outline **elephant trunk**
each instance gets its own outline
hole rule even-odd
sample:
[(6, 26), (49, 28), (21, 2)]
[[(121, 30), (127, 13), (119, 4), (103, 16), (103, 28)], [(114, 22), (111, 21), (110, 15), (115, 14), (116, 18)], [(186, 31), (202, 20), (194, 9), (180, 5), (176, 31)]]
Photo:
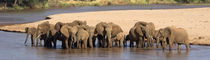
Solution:
[(26, 45), (28, 38), (29, 34), (28, 32), (24, 43)]

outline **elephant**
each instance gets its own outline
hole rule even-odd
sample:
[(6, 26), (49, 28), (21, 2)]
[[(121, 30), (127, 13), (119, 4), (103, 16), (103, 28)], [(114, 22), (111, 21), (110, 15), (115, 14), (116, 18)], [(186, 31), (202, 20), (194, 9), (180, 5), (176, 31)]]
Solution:
[(189, 47), (189, 39), (188, 34), (186, 30), (182, 28), (177, 28), (174, 26), (169, 26), (171, 27), (167, 27), (163, 29), (159, 30), (158, 37), (160, 40), (157, 40), (157, 43), (159, 43), (159, 41), (163, 41), (161, 42), (162, 44), (162, 48), (165, 49), (168, 42), (169, 44), (169, 48), (171, 51), (173, 43), (178, 44), (178, 50), (182, 49), (181, 48), (181, 44), (185, 44), (187, 50), (191, 49)]
[(123, 32), (120, 32), (120, 34), (119, 32), (115, 38), (114, 37), (112, 41), (115, 42), (116, 42), (116, 43), (118, 47), (122, 47), (125, 39), (125, 36)]
[[(134, 47), (134, 42), (136, 42), (137, 48), (142, 47), (140, 48), (144, 48), (145, 44), (144, 46), (144, 38), (141, 25), (137, 25), (133, 27), (132, 27), (129, 32), (129, 36), (128, 34), (130, 41), (130, 47)], [(128, 38), (127, 37), (127, 39), (128, 39)]]
[[(49, 21), (46, 21), (42, 23), (37, 26), (37, 32), (36, 30), (37, 34), (37, 38), (38, 38), (36, 42), (36, 46), (38, 46), (38, 43), (39, 41), (41, 46), (42, 44), (42, 40), (41, 42), (42, 38), (45, 42), (46, 44), (47, 37), (49, 36), (50, 26)], [(43, 45), (47, 46), (45, 44)]]
[[(145, 44), (146, 40), (144, 39), (147, 39), (147, 47), (153, 47), (154, 45), (154, 41), (155, 37), (154, 39), (155, 35), (154, 32), (155, 34), (155, 27), (153, 23), (152, 22), (146, 23), (148, 22), (139, 21), (137, 22), (136, 22), (134, 26), (138, 26), (140, 29), (137, 29), (140, 31), (141, 30), (143, 35), (142, 37), (140, 34), (141, 39), (139, 40), (142, 40), (140, 44), (141, 44), (142, 47), (145, 47)], [(137, 35), (137, 37), (138, 37), (138, 36)]]
[(65, 23), (70, 26), (81, 25), (79, 26), (83, 25), (87, 25), (87, 22), (85, 21), (76, 20), (70, 23)]
[(95, 47), (95, 38), (94, 40), (95, 36), (95, 32), (94, 34), (95, 28), (94, 26), (88, 26), (87, 30), (89, 34), (88, 43), (88, 45), (91, 49), (94, 45)]
[(28, 38), (29, 35), (31, 35), (31, 45), (34, 46), (36, 45), (34, 45), (35, 39), (37, 36), (37, 32), (36, 34), (37, 29), (33, 27), (32, 28), (26, 27), (25, 30), (27, 34), (24, 44), (26, 45)]
[(107, 24), (105, 27), (105, 36), (106, 40), (103, 42), (106, 42), (108, 47), (111, 48), (112, 46), (112, 39), (111, 41), (112, 37), (112, 25)]
[[(77, 42), (77, 46), (78, 48), (81, 48), (81, 46), (84, 48), (87, 48), (87, 42), (89, 37), (89, 33), (81, 27), (78, 27), (78, 31), (76, 35), (77, 38), (76, 38), (77, 39), (76, 42)], [(82, 45), (80, 46), (80, 45)], [(83, 43), (82, 43), (83, 42)], [(81, 44), (80, 43), (81, 43)]]
[(95, 34), (97, 34), (97, 37), (99, 41), (99, 46), (102, 47), (112, 47), (112, 45), (111, 42), (112, 44), (111, 39), (115, 37), (116, 37), (117, 34), (121, 32), (123, 32), (120, 26), (117, 25), (113, 23), (99, 22), (101, 23), (99, 23), (96, 25)]
[(155, 33), (154, 35), (155, 31), (155, 27), (153, 23), (151, 22), (150, 22), (146, 24), (147, 25), (142, 28), (143, 33), (145, 36), (146, 39), (147, 37), (147, 47), (153, 47), (154, 45), (154, 39)]
[(97, 24), (95, 30), (94, 34), (95, 33), (97, 35), (99, 47), (105, 47), (105, 42), (104, 44), (105, 36), (105, 25), (108, 23), (104, 22), (101, 22)]
[[(54, 29), (55, 27), (56, 32), (57, 31), (55, 36), (54, 37), (56, 36), (56, 39), (54, 39), (54, 45), (56, 45), (56, 43), (57, 39), (62, 41), (62, 47), (64, 48), (68, 48), (69, 45), (70, 49), (72, 45), (72, 41), (75, 40), (76, 40), (76, 34), (78, 30), (77, 25), (86, 25), (87, 24), (86, 21), (82, 21), (76, 20), (70, 23), (66, 23), (58, 22), (56, 23)], [(68, 45), (67, 43), (68, 41)]]

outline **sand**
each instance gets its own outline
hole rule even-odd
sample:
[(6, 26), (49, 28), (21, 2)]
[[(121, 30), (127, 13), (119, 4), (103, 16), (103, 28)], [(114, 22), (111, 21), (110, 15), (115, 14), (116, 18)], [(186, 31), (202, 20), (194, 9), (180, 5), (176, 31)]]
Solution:
[(208, 45), (210, 45), (210, 35), (207, 34), (210, 34), (210, 8), (190, 8), (188, 9), (172, 9), (154, 10), (125, 10), (107, 11), (88, 12), (74, 13), (66, 13), (47, 16), (51, 18), (51, 19), (39, 21), (37, 22), (22, 24), (18, 24), (6, 26), (2, 26), (1, 25), (0, 30), (18, 32), (25, 32), (24, 29), (26, 27), (35, 27), (39, 24), (44, 21), (48, 21), (53, 24), (54, 24), (59, 21), (60, 22), (71, 22), (75, 20), (83, 20), (87, 21), (88, 25), (94, 26), (98, 23), (103, 21), (104, 22), (112, 22), (116, 24), (120, 25), (123, 30), (125, 34), (127, 34), (131, 27), (138, 21), (153, 22), (155, 25), (156, 29), (158, 29), (174, 25), (172, 26), (180, 27), (186, 29), (188, 33), (190, 38), (190, 42), (193, 44)]

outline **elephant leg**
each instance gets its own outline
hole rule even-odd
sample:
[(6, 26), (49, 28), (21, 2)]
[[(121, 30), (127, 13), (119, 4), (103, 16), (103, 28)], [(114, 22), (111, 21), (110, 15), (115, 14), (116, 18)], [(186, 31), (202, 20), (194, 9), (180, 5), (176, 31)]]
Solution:
[(62, 41), (62, 48), (65, 48), (65, 41)]
[(133, 40), (130, 40), (130, 47), (134, 47), (133, 44)]
[(169, 50), (172, 50), (173, 42), (171, 41), (169, 41)]
[(186, 50), (190, 50), (190, 47), (189, 44), (190, 46), (189, 42), (187, 42), (185, 43), (186, 49)]
[[(93, 47), (97, 47), (96, 46), (95, 44), (96, 40), (95, 38), (92, 42)], [(99, 43), (98, 42), (98, 44), (99, 44)]]
[(123, 45), (124, 42), (122, 38), (120, 41), (120, 46), (118, 47), (122, 47), (124, 44)]
[(79, 41), (75, 42), (77, 43), (77, 48), (81, 48), (81, 46), (79, 45), (81, 45)]
[(54, 49), (55, 47), (56, 49), (57, 41), (58, 40), (53, 40)]
[(154, 41), (152, 37), (150, 38), (151, 40), (151, 47), (154, 48)]
[(143, 43), (142, 41), (143, 45), (144, 49), (146, 47), (145, 42), (145, 38), (143, 36), (142, 39)]
[(84, 45), (85, 50), (87, 47), (87, 39), (83, 42)]
[(34, 40), (35, 38), (34, 37), (36, 36), (32, 35), (31, 36), (31, 40), (32, 46), (36, 46), (34, 44), (35, 41)]
[(144, 45), (143, 40), (140, 36), (139, 38), (139, 44), (140, 46), (139, 47), (143, 48), (143, 43)]
[(93, 44), (92, 37), (89, 37), (89, 47), (92, 48), (93, 46)]
[(181, 45), (182, 44), (178, 43), (178, 48), (176, 49), (180, 50), (181, 49)]
[(127, 45), (127, 41), (124, 40), (123, 42), (123, 46), (126, 47)]
[(29, 34), (28, 32), (24, 43), (26, 45), (28, 38)]
[(65, 40), (65, 46), (66, 44), (65, 48), (68, 49), (69, 48), (68, 43), (68, 39)]
[(156, 43), (156, 47), (159, 48), (159, 39), (157, 39)]
[(141, 47), (139, 46), (140, 44), (138, 39), (136, 42), (136, 44), (137, 48)]

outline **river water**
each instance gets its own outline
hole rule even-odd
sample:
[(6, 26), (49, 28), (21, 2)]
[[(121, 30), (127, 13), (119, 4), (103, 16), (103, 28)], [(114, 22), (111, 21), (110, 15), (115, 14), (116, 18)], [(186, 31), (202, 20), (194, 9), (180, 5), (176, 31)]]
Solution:
[[(68, 50), (60, 49), (59, 47), (56, 49), (51, 49), (40, 47), (35, 47), (25, 46), (23, 43), (25, 39), (26, 34), (22, 33), (16, 33), (6, 32), (0, 31), (0, 60), (76, 60), (126, 60), (199, 60), (209, 60), (210, 58), (210, 46), (205, 46), (191, 45), (191, 49), (190, 51), (186, 51), (184, 46), (181, 47), (184, 48), (180, 51), (177, 51), (175, 46), (172, 51), (167, 51), (169, 50), (163, 51), (163, 50), (159, 48), (151, 49), (129, 48), (130, 47), (120, 48), (102, 48), (74, 49)], [(54, 14), (63, 13), (75, 13), (80, 12), (97, 11), (118, 10), (141, 10), (150, 9), (148, 10), (155, 9), (168, 9), (189, 8), (195, 8), (210, 7), (210, 6), (190, 6), (170, 5), (151, 5), (145, 6), (147, 5), (143, 6), (115, 6), (95, 7), (90, 6), (84, 7), (64, 8), (60, 9), (56, 9), (36, 10), (28, 10), (16, 12), (0, 12), (0, 24), (5, 24), (24, 23), (38, 21), (44, 19), (46, 16)], [(28, 45), (30, 45), (30, 41), (29, 39)], [(57, 45), (60, 46), (60, 45), (61, 44)], [(57, 42), (60, 43), (62, 42)]]

